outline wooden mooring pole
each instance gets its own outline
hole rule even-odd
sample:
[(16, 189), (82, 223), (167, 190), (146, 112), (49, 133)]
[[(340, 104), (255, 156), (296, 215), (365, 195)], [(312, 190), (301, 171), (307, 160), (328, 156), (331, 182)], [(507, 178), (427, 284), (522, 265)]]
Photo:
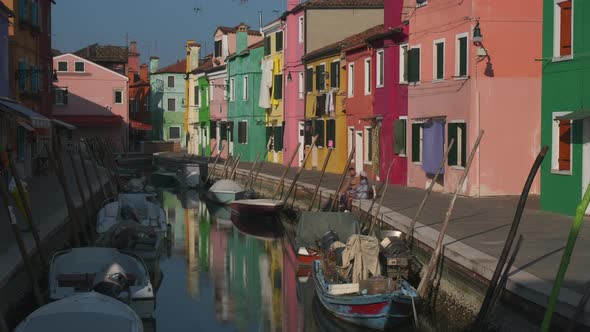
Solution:
[[(330, 158), (333, 150), (333, 146), (328, 148), (328, 153), (324, 161), (320, 175), (320, 177), (316, 185), (311, 201), (309, 205), (308, 211), (311, 211), (317, 195), (327, 167)], [(321, 202), (321, 197), (320, 200)]]
[[(280, 190), (284, 183), (284, 181), (290, 169), (294, 159), (299, 152), (299, 149), (301, 145), (302, 144), (298, 143), (297, 147), (293, 152), (285, 169), (276, 187), (272, 197), (276, 198), (279, 193)], [(306, 165), (303, 161), (302, 166)]]
[(255, 160), (251, 167), (251, 168), (246, 180), (245, 187), (248, 187), (252, 178), (253, 172), (256, 166), (261, 154), (260, 152), (257, 152)]
[[(264, 154), (259, 164), (257, 169), (256, 174), (252, 180), (252, 181), (250, 184), (250, 188), (252, 188), (253, 187), (255, 182), (258, 178), (259, 174), (264, 163), (265, 162), (268, 155), (269, 149), (269, 144), (271, 143), (268, 143), (267, 145), (267, 149), (266, 149)], [(297, 146), (299, 147), (299, 143)], [(270, 138), (269, 141), (270, 142)]]
[(89, 232), (89, 239), (92, 239), (92, 233), (93, 235), (91, 224), (92, 226), (92, 215), (87, 203), (87, 199), (82, 184), (79, 172), (78, 172), (74, 158), (70, 149), (68, 149), (68, 154), (70, 162), (72, 168), (75, 181), (80, 197), (82, 203), (82, 207), (85, 212), (86, 217), (86, 221), (85, 226), (82, 226), (84, 232), (87, 231)]
[(590, 299), (590, 279), (585, 285), (583, 295), (579, 302), (569, 323), (567, 329), (566, 327), (566, 332), (573, 332), (575, 329), (578, 320), (584, 311), (584, 309), (589, 301)]
[(461, 178), (457, 186), (447, 212), (435, 246), (433, 254), (428, 265), (424, 267), (425, 271), (418, 288), (418, 292), (421, 298), (425, 298), (430, 286), (434, 272), (438, 264), (442, 250), (443, 241), (449, 224), (451, 215), (457, 198), (459, 193), (462, 188), (464, 183), (467, 178), (474, 157), (484, 133), (481, 129), (470, 155)]
[(331, 203), (330, 207), (330, 211), (333, 211), (336, 206), (337, 206), (338, 198), (340, 192), (344, 183), (346, 176), (351, 164), (354, 155), (356, 150), (356, 146), (353, 146), (350, 153), (348, 158), (344, 169), (339, 181), (339, 184), (337, 188)]
[[(295, 187), (296, 184), (306, 164), (308, 159), (316, 145), (316, 142), (318, 138), (318, 135), (315, 135), (312, 140), (312, 143), (308, 152), (305, 156), (303, 161), (290, 185), (290, 186), (284, 199), (285, 204), (286, 204), (289, 197)], [(280, 200), (283, 197), (279, 197)]]
[[(117, 195), (118, 189), (108, 163), (108, 158), (106, 157), (106, 153), (100, 146), (100, 142), (99, 138), (95, 138), (93, 141), (94, 144), (91, 144), (92, 150), (91, 150), (96, 162), (100, 162), (102, 166), (105, 170), (107, 178), (109, 182), (111, 189), (111, 195)], [(98, 157), (102, 156), (102, 160)]]
[[(395, 162), (394, 158), (389, 165), (385, 180), (384, 187), (380, 195), (380, 200), (376, 211), (375, 214), (372, 219), (369, 230), (369, 235), (372, 235), (374, 231), (374, 228), (377, 222), (378, 217), (381, 207), (382, 207), (384, 198), (388, 188), (390, 172)], [(360, 207), (359, 205), (359, 209), (360, 211)]]
[(242, 154), (240, 153), (237, 158), (235, 163), (230, 174), (229, 179), (233, 180), (237, 170), (237, 168), (241, 160), (242, 156)]
[(206, 184), (213, 176), (216, 171), (216, 167), (218, 162), (220, 158), (222, 153), (226, 146), (226, 144), (223, 144), (221, 150), (218, 150), (218, 153), (215, 159), (211, 172), (208, 172), (208, 175), (205, 181)]
[(421, 203), (420, 204), (418, 209), (411, 223), (407, 232), (404, 236), (405, 242), (409, 244), (413, 238), (413, 234), (416, 222), (433, 190), (434, 187), (441, 173), (444, 168), (449, 155), (451, 149), (455, 143), (455, 139), (451, 137), (451, 140), (448, 145), (442, 160), (429, 186)]
[(88, 154), (89, 160), (92, 165), (101, 189), (105, 200), (109, 197), (106, 190), (99, 171), (92, 149), (88, 140), (85, 140), (85, 146), (87, 154)]
[(224, 164), (220, 178), (221, 179), (225, 179), (227, 174), (227, 170), (231, 161), (232, 157), (228, 155), (228, 156), (225, 160)]

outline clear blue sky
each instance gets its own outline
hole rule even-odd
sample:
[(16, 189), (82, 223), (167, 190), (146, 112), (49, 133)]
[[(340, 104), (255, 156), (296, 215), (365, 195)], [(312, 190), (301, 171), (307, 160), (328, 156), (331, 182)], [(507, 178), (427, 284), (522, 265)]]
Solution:
[[(125, 46), (126, 34), (130, 40), (137, 40), (142, 62), (147, 62), (149, 56), (156, 55), (160, 57), (160, 66), (164, 66), (184, 57), (184, 47), (186, 40), (191, 39), (203, 44), (208, 54), (213, 48), (213, 34), (217, 26), (235, 26), (243, 21), (257, 31), (259, 25), (258, 11), (263, 10), (263, 25), (275, 19), (286, 9), (286, 0), (116, 0), (57, 0), (52, 13), (53, 35), (53, 47), (63, 52), (72, 52), (94, 43)], [(193, 9), (200, 8), (199, 12)]]

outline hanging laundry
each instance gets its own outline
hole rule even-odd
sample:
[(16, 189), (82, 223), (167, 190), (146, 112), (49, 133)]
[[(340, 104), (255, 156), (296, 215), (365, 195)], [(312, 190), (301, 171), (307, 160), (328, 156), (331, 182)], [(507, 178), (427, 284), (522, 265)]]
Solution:
[[(423, 142), (422, 167), (425, 173), (430, 174), (435, 174), (444, 157), (444, 131), (445, 123), (442, 121), (431, 121), (424, 123), (423, 136)], [(444, 174), (444, 166), (441, 172), (441, 174)]]
[(316, 107), (316, 114), (314, 114), (318, 117), (321, 117), (326, 114), (326, 96), (325, 94), (323, 95), (319, 95), (315, 98), (317, 98)]
[(326, 95), (326, 104), (325, 109), (328, 114), (333, 115), (335, 111), (335, 94), (334, 90), (330, 90)]
[[(274, 82), (274, 77), (279, 76), (277, 75), (282, 75), (282, 64), (281, 59), (280, 57), (276, 56), (273, 61), (273, 66), (272, 75), (273, 83), (271, 83), (272, 88), (271, 99), (271, 103), (274, 107), (275, 106), (279, 105), (280, 101), (279, 99), (275, 99), (276, 93), (275, 95), (275, 90), (277, 87), (277, 84), (273, 84)], [(282, 89), (282, 85), (281, 87), (278, 87), (278, 88)]]
[(261, 66), (262, 75), (261, 76), (261, 82), (259, 98), (259, 107), (267, 109), (271, 107), (271, 98), (270, 89), (272, 88), (273, 72), (273, 63), (271, 59), (263, 60)]

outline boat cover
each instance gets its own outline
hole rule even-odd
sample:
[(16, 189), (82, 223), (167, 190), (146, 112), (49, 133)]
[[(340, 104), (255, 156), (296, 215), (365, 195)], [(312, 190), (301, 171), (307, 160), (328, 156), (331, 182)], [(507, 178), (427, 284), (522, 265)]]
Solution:
[(124, 213), (130, 212), (138, 217), (138, 220), (142, 220), (148, 217), (148, 207), (145, 195), (139, 194), (124, 194), (122, 193), (118, 195), (119, 206), (119, 210), (124, 220), (129, 219), (124, 217)]
[[(352, 267), (352, 282), (355, 283), (367, 279), (371, 276), (377, 276), (381, 275), (381, 270), (379, 260), (379, 240), (374, 237), (355, 234), (349, 238), (345, 247), (342, 253), (342, 266), (341, 268), (348, 272)], [(344, 273), (344, 275), (348, 275), (348, 273)]]
[(109, 247), (123, 250), (132, 251), (142, 246), (154, 247), (157, 242), (157, 235), (153, 228), (148, 226), (145, 226), (133, 221), (123, 221), (114, 225), (107, 231), (101, 234), (96, 241), (96, 246), (103, 247)]
[(327, 232), (331, 230), (337, 234), (340, 241), (345, 241), (354, 234), (360, 234), (360, 228), (359, 219), (354, 215), (350, 213), (336, 212), (302, 212), (297, 228), (296, 240), (297, 250), (301, 247), (308, 247), (315, 248), (318, 240)]
[(220, 180), (218, 181), (210, 187), (209, 191), (214, 192), (233, 192), (235, 193), (245, 191), (243, 190), (245, 189), (236, 182), (231, 180), (227, 180), (223, 179), (225, 180)]

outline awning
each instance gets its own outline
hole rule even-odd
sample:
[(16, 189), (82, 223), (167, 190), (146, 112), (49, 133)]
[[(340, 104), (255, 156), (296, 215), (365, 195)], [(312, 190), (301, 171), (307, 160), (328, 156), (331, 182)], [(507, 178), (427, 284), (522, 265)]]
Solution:
[(150, 131), (152, 130), (152, 126), (151, 125), (136, 121), (131, 120), (130, 123), (132, 129), (140, 131)]
[(113, 126), (120, 125), (123, 119), (121, 116), (115, 115), (73, 115), (69, 116), (55, 116), (60, 120), (69, 124), (72, 124), (78, 127), (98, 127)]
[(590, 118), (590, 110), (579, 110), (567, 114), (565, 115), (555, 117), (555, 120), (583, 120), (589, 118)]
[(57, 125), (65, 128), (69, 130), (76, 130), (77, 128), (75, 126), (60, 120), (56, 119), (52, 119), (53, 122)]
[(31, 132), (33, 132), (36, 130), (28, 124), (22, 121), (18, 121), (18, 124), (25, 129)]
[(31, 120), (32, 127), (37, 128), (51, 128), (51, 120), (48, 118), (32, 110), (17, 102), (12, 101), (7, 99), (0, 98), (0, 110), (7, 112), (13, 112), (25, 117)]

